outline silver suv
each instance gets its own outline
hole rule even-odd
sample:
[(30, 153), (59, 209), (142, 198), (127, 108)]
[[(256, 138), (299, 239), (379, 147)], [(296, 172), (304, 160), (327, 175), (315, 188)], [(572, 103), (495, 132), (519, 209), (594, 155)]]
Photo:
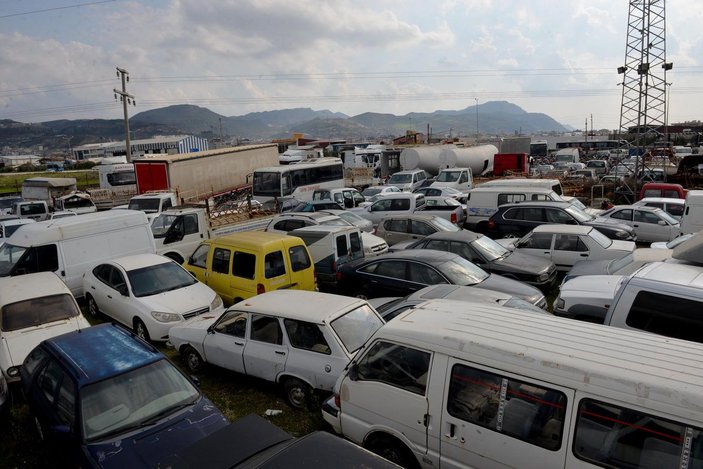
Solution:
[[(353, 224), (337, 216), (319, 212), (295, 212), (276, 215), (269, 224), (264, 231), (286, 234), (293, 230), (307, 226), (325, 225), (330, 226), (354, 226)], [(361, 236), (365, 257), (373, 257), (388, 252), (388, 245), (383, 239), (368, 232), (362, 231)]]

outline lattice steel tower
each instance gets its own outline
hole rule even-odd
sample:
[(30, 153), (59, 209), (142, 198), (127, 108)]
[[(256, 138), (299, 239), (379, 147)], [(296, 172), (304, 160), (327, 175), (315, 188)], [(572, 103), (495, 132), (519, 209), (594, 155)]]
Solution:
[(618, 68), (618, 73), (623, 75), (620, 126), (620, 132), (634, 131), (636, 135), (634, 144), (639, 146), (656, 139), (661, 139), (667, 122), (666, 86), (666, 72), (672, 68), (672, 64), (666, 62), (665, 0), (630, 0), (629, 5), (628, 24), (625, 59), (624, 66)]

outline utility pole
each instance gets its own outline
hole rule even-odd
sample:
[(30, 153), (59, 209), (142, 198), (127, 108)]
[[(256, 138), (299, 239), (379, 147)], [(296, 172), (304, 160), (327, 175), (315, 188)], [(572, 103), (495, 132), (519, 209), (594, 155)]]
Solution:
[(479, 135), (479, 120), (478, 105), (478, 101), (479, 101), (477, 97), (475, 97), (476, 107), (475, 105), (476, 115), (476, 143), (478, 143)]
[(118, 96), (123, 105), (126, 142), (126, 159), (128, 163), (132, 163), (130, 136), (128, 115), (127, 106), (129, 104), (136, 106), (136, 102), (134, 96), (126, 92), (126, 83), (129, 82), (129, 72), (116, 66), (116, 74), (118, 78), (121, 78), (122, 88), (121, 90), (113, 89), (116, 101)]

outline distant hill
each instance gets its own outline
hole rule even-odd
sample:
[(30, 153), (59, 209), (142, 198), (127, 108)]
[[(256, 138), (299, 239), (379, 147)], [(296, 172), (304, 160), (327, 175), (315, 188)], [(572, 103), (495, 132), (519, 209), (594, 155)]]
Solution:
[[(316, 111), (309, 108), (300, 108), (251, 113), (241, 116), (224, 116), (203, 107), (183, 104), (140, 112), (129, 118), (133, 139), (149, 138), (155, 135), (192, 134), (212, 139), (219, 136), (245, 138), (254, 141), (268, 141), (274, 138), (288, 137), (295, 132), (301, 132), (313, 138), (343, 138), (354, 140), (388, 139), (402, 135), (410, 128), (425, 133), (428, 125), (434, 135), (474, 135), (476, 131), (476, 106), (471, 106), (461, 110), (440, 110), (430, 113), (411, 113), (400, 116), (392, 114), (367, 112), (352, 117), (326, 110)], [(89, 119), (85, 120), (62, 120), (28, 124), (7, 120), (0, 121), (0, 146), (24, 147), (43, 145), (47, 148), (63, 148), (88, 143), (124, 139), (124, 126), (122, 120)], [(508, 135), (566, 131), (567, 128), (545, 114), (527, 112), (515, 104), (503, 101), (481, 103), (478, 107), (479, 132), (484, 135)]]

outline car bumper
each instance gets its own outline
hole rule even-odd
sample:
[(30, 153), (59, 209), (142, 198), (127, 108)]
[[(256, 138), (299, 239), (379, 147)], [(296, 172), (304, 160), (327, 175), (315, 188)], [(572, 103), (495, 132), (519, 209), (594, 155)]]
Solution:
[(324, 421), (330, 425), (337, 434), (341, 434), (341, 426), (340, 415), (341, 411), (335, 404), (335, 400), (334, 395), (325, 401), (322, 406), (321, 412)]

